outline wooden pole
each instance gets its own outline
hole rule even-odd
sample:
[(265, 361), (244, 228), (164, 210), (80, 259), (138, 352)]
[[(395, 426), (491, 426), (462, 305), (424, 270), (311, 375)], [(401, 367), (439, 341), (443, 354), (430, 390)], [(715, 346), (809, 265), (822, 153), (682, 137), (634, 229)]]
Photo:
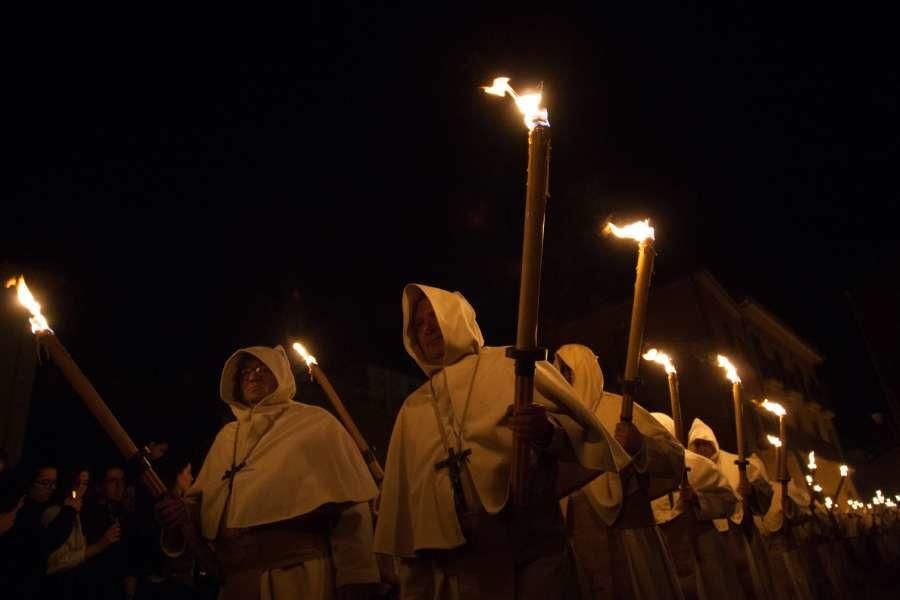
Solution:
[(623, 400), (620, 415), (620, 421), (631, 422), (633, 414), (633, 408), (639, 383), (638, 377), (641, 349), (642, 349), (650, 284), (655, 254), (651, 238), (640, 241), (639, 246), (634, 293), (630, 325), (623, 386)]
[(380, 487), (384, 477), (384, 472), (371, 447), (365, 439), (337, 393), (322, 369), (315, 363), (309, 366), (309, 371), (311, 376), (323, 390), (334, 408), (340, 420), (361, 452), (376, 483)]
[(682, 445), (687, 449), (687, 442), (680, 402), (680, 394), (677, 373), (671, 373), (667, 375), (671, 408), (675, 431), (675, 436)]
[[(35, 333), (40, 344), (47, 350), (54, 362), (118, 449), (123, 458), (138, 465), (142, 481), (155, 500), (169, 491), (152, 467), (146, 455), (140, 451), (89, 380), (53, 332), (49, 330), (42, 330)], [(186, 543), (195, 551), (200, 561), (213, 573), (218, 573), (211, 550), (199, 539), (191, 522), (187, 519), (181, 530)]]
[[(546, 359), (546, 350), (537, 348), (537, 329), (544, 228), (549, 179), (550, 127), (537, 124), (529, 133), (529, 147), (525, 210), (516, 342), (515, 347), (507, 350), (507, 355), (516, 360), (516, 371), (514, 411), (520, 411), (533, 402), (535, 361)], [(510, 480), (512, 496), (515, 508), (524, 508), (527, 498), (526, 482), (530, 448), (519, 436), (514, 436)]]

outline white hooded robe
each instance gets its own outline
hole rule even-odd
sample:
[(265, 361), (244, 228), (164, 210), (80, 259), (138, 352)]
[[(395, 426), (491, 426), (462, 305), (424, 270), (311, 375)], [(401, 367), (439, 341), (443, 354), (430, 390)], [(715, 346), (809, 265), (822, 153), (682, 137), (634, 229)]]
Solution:
[[(224, 426), (215, 439), (195, 482), (186, 495), (187, 500), (199, 501), (201, 535), (215, 546), (220, 535), (291, 522), (331, 506), (340, 511), (329, 533), (330, 556), (313, 558), (263, 571), (259, 577), (259, 599), (330, 599), (336, 587), (348, 584), (377, 583), (379, 576), (372, 547), (372, 520), (368, 502), (376, 496), (377, 489), (355, 444), (336, 418), (323, 409), (293, 401), (296, 385), (289, 361), (282, 347), (247, 347), (234, 353), (226, 362), (221, 378), (220, 396), (230, 407), (237, 420)], [(235, 382), (241, 357), (246, 354), (255, 356), (271, 370), (277, 381), (277, 389), (252, 407), (238, 401), (235, 395)], [(234, 475), (231, 493), (225, 473), (233, 464), (247, 463)], [(227, 577), (221, 597), (229, 597), (229, 587), (237, 578)]]
[[(399, 558), (403, 598), (557, 598), (569, 575), (565, 567), (566, 539), (554, 489), (528, 506), (529, 513), (523, 517), (506, 510), (513, 435), (501, 422), (514, 398), (514, 364), (502, 348), (485, 346), (471, 306), (461, 294), (412, 283), (403, 290), (403, 346), (430, 379), (406, 399), (397, 417), (389, 446), (375, 538), (375, 551)], [(550, 450), (532, 453), (551, 466), (556, 465), (559, 454), (599, 474), (627, 463), (627, 455), (601, 425), (581, 406), (568, 384), (549, 363), (536, 363), (534, 401), (547, 407), (556, 428)], [(462, 473), (467, 504), (479, 513), (477, 528), (466, 533), (457, 513), (448, 469), (435, 468), (448, 454), (435, 414), (437, 409), (451, 444), (456, 448), (456, 431), (462, 436), (461, 448), (472, 451)], [(420, 351), (412, 321), (416, 302), (423, 295), (431, 302), (444, 342), (444, 357), (440, 364), (429, 362)], [(547, 475), (547, 469), (531, 469), (530, 478)]]
[[(728, 548), (712, 522), (713, 519), (730, 517), (739, 501), (737, 496), (727, 479), (712, 461), (689, 450), (685, 450), (685, 465), (687, 469), (688, 482), (695, 492), (699, 505), (687, 510), (679, 491), (654, 500), (652, 504), (655, 517), (663, 532), (682, 579), (682, 587), (686, 597), (696, 597), (706, 600), (725, 598), (739, 600), (743, 598), (743, 591), (734, 566), (731, 561), (723, 558), (728, 556)], [(652, 416), (674, 435), (675, 429), (673, 420), (669, 415), (653, 412)], [(694, 586), (686, 585), (685, 570)]]
[[(594, 599), (609, 598), (661, 599), (682, 597), (677, 575), (661, 534), (655, 523), (650, 503), (654, 499), (676, 489), (682, 478), (684, 459), (683, 449), (676, 439), (641, 406), (634, 405), (633, 422), (644, 437), (644, 447), (630, 460), (631, 475), (623, 477), (618, 473), (610, 473), (593, 481), (568, 498), (567, 517), (577, 559), (586, 579), (589, 597)], [(569, 343), (556, 351), (556, 365), (570, 374), (572, 384), (582, 402), (609, 429), (614, 429), (620, 414), (622, 397), (603, 392), (603, 375), (596, 357), (588, 347)], [(615, 495), (607, 493), (610, 488), (624, 491)]]

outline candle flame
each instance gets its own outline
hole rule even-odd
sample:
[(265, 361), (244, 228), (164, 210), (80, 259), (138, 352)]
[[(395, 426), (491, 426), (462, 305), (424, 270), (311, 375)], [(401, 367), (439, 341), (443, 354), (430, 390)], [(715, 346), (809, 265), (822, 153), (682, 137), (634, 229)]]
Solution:
[(868, 510), (872, 510), (872, 504), (866, 504), (866, 509)]
[(651, 348), (646, 353), (642, 355), (645, 360), (647, 360), (658, 363), (664, 367), (667, 374), (676, 374), (676, 370), (670, 358), (667, 354), (660, 352), (655, 348)]
[(813, 477), (810, 475), (806, 475), (805, 478), (807, 482), (807, 483), (811, 485), (813, 482)]
[(717, 355), (718, 366), (722, 367), (726, 372), (726, 378), (730, 380), (733, 383), (741, 383), (741, 380), (738, 375), (736, 369), (729, 359), (722, 355)]
[(882, 498), (883, 496), (882, 490), (878, 489), (877, 491), (876, 489), (876, 495), (878, 498)]
[(830, 497), (826, 497), (824, 501), (826, 508), (830, 510), (834, 504), (832, 499)]
[(72, 490), (71, 493), (71, 497), (74, 499), (78, 498), (75, 490)]
[(517, 93), (509, 84), (510, 77), (496, 77), (491, 86), (482, 87), (483, 92), (503, 98), (508, 93), (523, 115), (525, 124), (529, 131), (538, 126), (549, 127), (548, 112), (546, 108), (540, 106), (542, 95), (541, 91), (522, 94)]
[(301, 343), (295, 342), (292, 346), (295, 351), (301, 356), (307, 365), (308, 368), (318, 363), (314, 356), (311, 355)]
[(771, 435), (767, 435), (768, 442), (773, 446), (777, 448), (779, 448), (782, 446), (782, 442), (780, 438), (776, 436)]
[(813, 486), (813, 490), (818, 493), (819, 492), (821, 492), (823, 488), (818, 484), (816, 484)]
[[(52, 332), (46, 318), (41, 311), (41, 306), (36, 300), (32, 294), (25, 281), (24, 276), (20, 276), (15, 283), (17, 290), (17, 296), (18, 300), (32, 315), (29, 321), (31, 325), (32, 333), (37, 333), (43, 331)], [(6, 282), (6, 287), (12, 287), (14, 278)]]
[(808, 465), (807, 465), (810, 470), (816, 470), (817, 468), (816, 460), (814, 451), (810, 451), (808, 455), (808, 459), (809, 461)]
[(846, 465), (840, 465), (839, 470), (840, 468), (840, 473), (841, 477), (847, 477), (849, 472), (849, 467)]
[(619, 238), (631, 239), (641, 243), (647, 240), (655, 240), (655, 230), (650, 225), (649, 219), (645, 219), (641, 221), (637, 221), (622, 227), (617, 226), (611, 222), (607, 222), (603, 230)]
[(782, 405), (778, 403), (769, 401), (768, 399), (764, 399), (761, 405), (763, 408), (771, 412), (780, 417), (786, 416), (786, 411)]

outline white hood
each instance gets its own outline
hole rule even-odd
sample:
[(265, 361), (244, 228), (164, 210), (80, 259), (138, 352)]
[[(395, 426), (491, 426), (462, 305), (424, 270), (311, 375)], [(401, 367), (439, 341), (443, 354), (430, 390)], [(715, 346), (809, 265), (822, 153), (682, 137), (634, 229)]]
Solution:
[[(375, 497), (377, 489), (357, 448), (339, 422), (325, 410), (293, 401), (296, 385), (287, 356), (282, 347), (251, 347), (237, 351), (226, 361), (220, 381), (220, 397), (231, 409), (237, 420), (226, 425), (218, 434), (193, 485), (186, 495), (201, 498), (201, 532), (206, 539), (215, 540), (227, 507), (226, 526), (230, 528), (248, 527), (281, 521), (306, 514), (327, 503), (364, 502)], [(252, 408), (236, 399), (237, 369), (244, 354), (253, 355), (265, 364), (276, 377), (277, 389)], [(243, 461), (247, 464), (236, 473), (230, 498), (224, 472)]]

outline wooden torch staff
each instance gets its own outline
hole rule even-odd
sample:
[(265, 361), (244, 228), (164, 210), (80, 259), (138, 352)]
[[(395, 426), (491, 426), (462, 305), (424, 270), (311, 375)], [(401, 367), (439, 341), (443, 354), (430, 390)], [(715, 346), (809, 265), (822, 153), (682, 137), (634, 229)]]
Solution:
[[(126, 431), (63, 345), (52, 331), (48, 329), (34, 332), (40, 344), (46, 349), (56, 365), (110, 438), (121, 454), (128, 462), (136, 464), (140, 472), (141, 480), (156, 501), (168, 492), (167, 488), (151, 465), (146, 453), (140, 451)], [(199, 539), (192, 524), (188, 518), (183, 524), (181, 531), (185, 541), (208, 571), (215, 574), (218, 570), (211, 549)]]
[[(739, 487), (746, 488), (748, 483), (747, 468), (748, 462), (745, 455), (743, 407), (741, 380), (733, 364), (724, 355), (717, 355), (718, 366), (725, 369), (727, 378), (732, 384), (732, 392), (735, 420), (735, 425), (738, 459), (735, 461), (739, 470)], [(748, 495), (742, 493), (743, 517), (743, 524), (745, 532), (750, 532), (753, 523)]]
[(320, 386), (329, 400), (343, 425), (355, 443), (366, 462), (372, 476), (379, 488), (384, 478), (384, 471), (376, 457), (372, 448), (365, 439), (349, 412), (324, 372), (317, 363), (315, 358), (309, 354), (303, 345), (295, 342), (292, 347), (302, 357), (306, 364), (311, 378)]
[[(482, 88), (486, 93), (502, 97), (510, 94), (522, 113), (528, 132), (528, 158), (525, 212), (518, 311), (516, 345), (507, 350), (507, 356), (515, 360), (515, 382), (514, 411), (521, 411), (533, 402), (535, 362), (546, 359), (547, 351), (537, 347), (537, 328), (545, 216), (549, 183), (550, 127), (546, 109), (540, 107), (542, 92), (520, 95), (508, 84), (509, 78), (501, 77), (494, 80), (492, 86)], [(530, 447), (514, 434), (510, 479), (511, 494), (515, 508), (523, 508), (527, 502), (526, 480)]]

